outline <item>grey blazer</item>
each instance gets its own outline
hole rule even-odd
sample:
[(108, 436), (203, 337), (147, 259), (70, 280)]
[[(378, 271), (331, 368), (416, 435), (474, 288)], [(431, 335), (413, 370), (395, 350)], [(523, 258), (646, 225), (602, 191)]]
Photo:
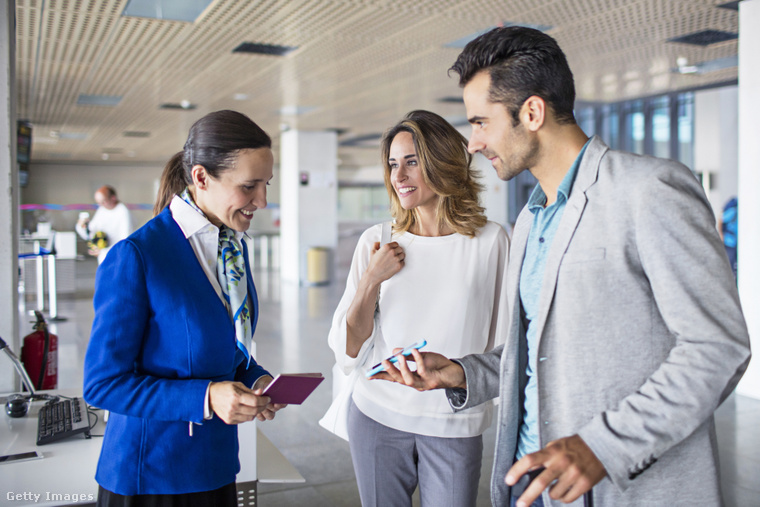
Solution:
[[(680, 505), (721, 506), (713, 412), (733, 389), (749, 363), (749, 339), (731, 269), (715, 226), (715, 219), (699, 183), (687, 168), (676, 162), (609, 150), (599, 138), (593, 138), (586, 150), (547, 259), (537, 320), (539, 343), (538, 381), (540, 446), (558, 438), (579, 434), (605, 466), (608, 476), (592, 490), (598, 506)], [(497, 440), (491, 488), (493, 505), (508, 505), (510, 491), (503, 480), (514, 459), (522, 411), (527, 357), (525, 331), (518, 289), (521, 268), (533, 215), (525, 208), (518, 218), (513, 234), (507, 278), (511, 323), (506, 344), (488, 354), (466, 356), (460, 360), (467, 378), (468, 391), (447, 391), (454, 409), (463, 409), (499, 395)], [(545, 505), (559, 504), (544, 494)]]

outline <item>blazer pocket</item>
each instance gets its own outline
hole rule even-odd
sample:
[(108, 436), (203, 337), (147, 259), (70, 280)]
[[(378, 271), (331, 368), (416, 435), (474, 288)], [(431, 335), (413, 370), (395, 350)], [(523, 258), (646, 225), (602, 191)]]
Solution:
[(575, 251), (565, 254), (562, 260), (563, 265), (602, 261), (606, 258), (606, 248), (593, 248), (585, 250)]

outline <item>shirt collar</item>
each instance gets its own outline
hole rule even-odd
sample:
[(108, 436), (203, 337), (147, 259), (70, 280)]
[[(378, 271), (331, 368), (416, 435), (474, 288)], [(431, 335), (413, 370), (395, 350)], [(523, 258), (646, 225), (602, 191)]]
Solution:
[[(557, 200), (554, 202), (565, 202), (569, 198), (581, 161), (586, 149), (590, 142), (590, 138), (584, 145), (560, 184), (557, 191)], [(527, 204), (530, 211), (534, 213), (539, 209), (543, 208), (547, 200), (545, 193), (538, 183), (531, 194)]]
[[(206, 217), (202, 215), (180, 197), (175, 195), (170, 204), (170, 210), (174, 219), (182, 230), (186, 238), (207, 230), (213, 230), (218, 239), (219, 228), (210, 222)], [(247, 233), (234, 231), (235, 238), (239, 240)]]

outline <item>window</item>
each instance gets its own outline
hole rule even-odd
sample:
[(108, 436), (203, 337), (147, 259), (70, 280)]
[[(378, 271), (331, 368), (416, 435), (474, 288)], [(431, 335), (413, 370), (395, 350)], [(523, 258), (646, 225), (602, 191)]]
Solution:
[(694, 134), (694, 96), (693, 92), (682, 93), (677, 96), (677, 128), (678, 150), (677, 159), (688, 167), (693, 169), (694, 159), (694, 146), (693, 142)]
[(630, 102), (624, 103), (624, 130), (622, 138), (622, 148), (623, 150), (639, 154), (645, 154), (645, 129), (644, 104), (642, 100), (636, 100)]
[(670, 143), (671, 137), (671, 125), (670, 96), (662, 96), (651, 100), (652, 111), (651, 122), (651, 126), (653, 141), (652, 155), (663, 158), (671, 158), (671, 147)]

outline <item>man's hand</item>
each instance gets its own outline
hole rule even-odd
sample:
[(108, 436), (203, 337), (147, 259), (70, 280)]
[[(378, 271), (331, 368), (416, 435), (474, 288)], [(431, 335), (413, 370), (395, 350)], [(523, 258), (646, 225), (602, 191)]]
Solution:
[(261, 421), (273, 419), (275, 412), (285, 405), (271, 404), (269, 397), (261, 395), (263, 388), (253, 390), (247, 388), (242, 382), (226, 382), (212, 382), (209, 389), (209, 401), (211, 410), (227, 424), (238, 424), (250, 421), (257, 417)]
[[(429, 352), (420, 353), (417, 349), (412, 349), (412, 359), (401, 355), (402, 348), (398, 348), (393, 351), (398, 360), (395, 367), (390, 361), (384, 360), (382, 363), (386, 371), (377, 374), (370, 378), (392, 381), (412, 387), (420, 391), (445, 388), (461, 388), (466, 389), (466, 380), (463, 368), (459, 364), (452, 361), (440, 354)], [(417, 368), (416, 372), (411, 371), (406, 362), (411, 361), (416, 362)]]
[(94, 257), (97, 257), (99, 254), (101, 250), (100, 248), (96, 247), (93, 246), (93, 247), (88, 248), (88, 254)]
[(582, 439), (577, 434), (550, 442), (544, 449), (525, 456), (516, 462), (508, 472), (505, 481), (509, 486), (513, 486), (519, 479), (525, 473), (543, 466), (545, 470), (536, 477), (517, 501), (517, 507), (528, 507), (540, 496), (542, 491), (549, 487), (549, 494), (552, 499), (568, 503), (573, 502), (590, 489), (607, 475), (602, 464)]

